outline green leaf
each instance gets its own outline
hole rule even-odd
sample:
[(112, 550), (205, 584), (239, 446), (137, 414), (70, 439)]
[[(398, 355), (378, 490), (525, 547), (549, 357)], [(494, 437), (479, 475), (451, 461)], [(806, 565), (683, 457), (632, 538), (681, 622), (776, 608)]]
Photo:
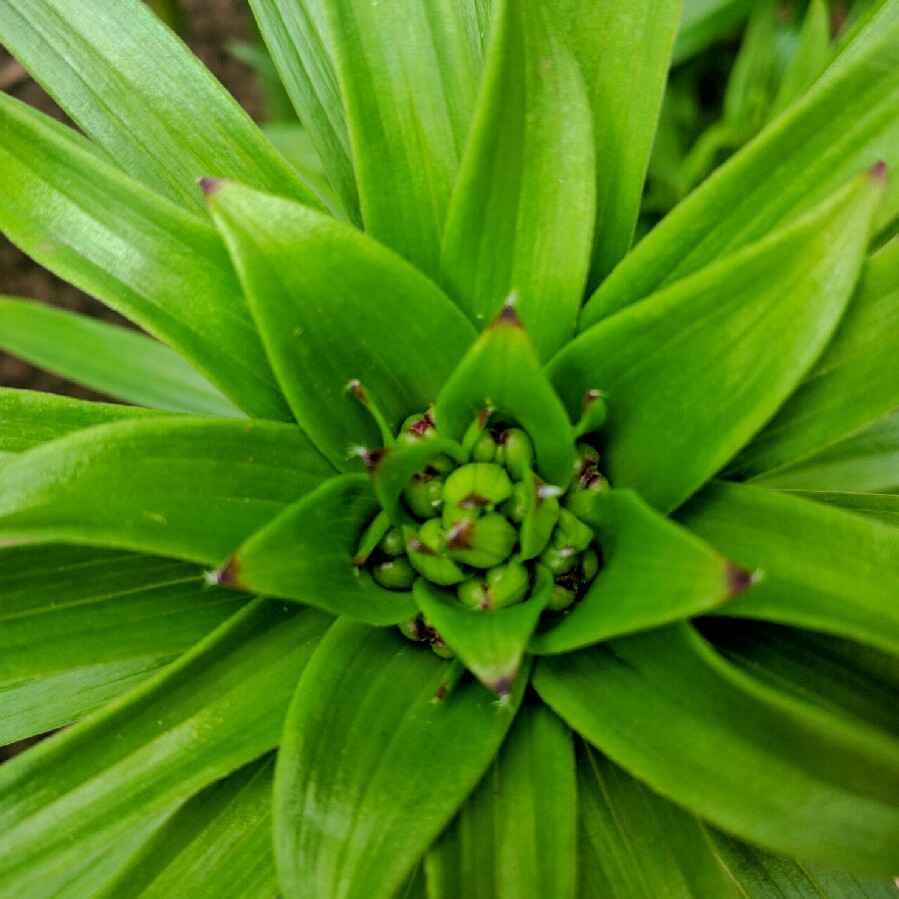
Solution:
[(381, 436), (369, 411), (347, 390), (349, 380), (358, 379), (371, 400), (379, 406), (394, 433), (408, 414), (425, 410), (475, 336), (475, 331), (439, 289), (404, 261), (356, 230), (295, 204), (228, 183), (210, 185), (210, 208), (228, 243), (275, 371), (299, 423), (334, 464), (346, 469), (352, 447), (381, 445)]
[(362, 225), (345, 109), (333, 63), (323, 0), (308, 0), (302, 4), (286, 0), (250, 0), (250, 5), (283, 84), (298, 115), (309, 135), (345, 214), (355, 225)]
[(106, 158), (162, 195), (197, 211), (203, 207), (194, 183), (201, 176), (229, 177), (316, 205), (316, 199), (216, 79), (139, 0), (119, 0), (113, 5), (103, 0), (0, 0), (0, 40), (36, 78), (89, 137), (106, 151)]
[(0, 387), (0, 461), (7, 455), (17, 454), (70, 433), (95, 425), (131, 419), (169, 418), (166, 413), (140, 408), (82, 401), (40, 392)]
[(667, 797), (733, 834), (778, 852), (850, 872), (880, 876), (893, 875), (899, 860), (899, 740), (871, 726), (774, 688), (728, 664), (689, 625), (677, 625), (617, 640), (598, 648), (541, 659), (532, 681), (543, 699), (579, 733), (627, 771)]
[(895, 526), (899, 526), (899, 494), (855, 493), (850, 492), (806, 491), (783, 491), (795, 497), (833, 505), (854, 512), (870, 516)]
[(184, 652), (246, 603), (248, 598), (208, 587), (196, 565), (82, 547), (48, 546), (0, 549), (0, 646), (0, 746), (71, 723), (141, 682), (157, 669)]
[(24, 359), (32, 364), (116, 398), (152, 408), (240, 419), (243, 414), (177, 354), (165, 346), (138, 333), (68, 312), (40, 305), (34, 302), (0, 296), (0, 349)]
[(576, 808), (574, 755), (570, 730), (553, 714), (538, 702), (525, 702), (492, 767), (425, 858), (431, 899), (573, 899), (576, 894)]
[(716, 483), (709, 486), (678, 514), (681, 522), (745, 568), (762, 570), (762, 578), (749, 590), (720, 610), (721, 614), (770, 620), (848, 636), (892, 652), (899, 652), (899, 615), (895, 587), (899, 580), (899, 530), (881, 522), (836, 508), (747, 485)]
[(435, 407), (436, 428), (445, 437), (459, 441), (467, 429), (486, 408), (511, 415), (528, 434), (534, 445), (537, 470), (548, 483), (564, 487), (570, 479), (574, 460), (573, 434), (566, 412), (542, 371), (532, 343), (514, 307), (510, 302), (483, 332), (459, 364), (438, 395)]
[(96, 899), (171, 899), (175, 896), (214, 896), (218, 899), (276, 899), (280, 893), (275, 870), (271, 835), (274, 756), (269, 755), (244, 767), (190, 799), (145, 844), (123, 871), (98, 895)]
[(313, 610), (261, 600), (237, 615), (174, 664), (102, 712), (48, 740), (0, 767), (0, 823), (4, 836), (0, 852), (0, 891), (7, 895), (29, 895), (30, 886), (66, 869), (77, 859), (121, 835), (136, 824), (184, 800), (215, 781), (271, 750), (278, 742), (290, 696), (312, 650), (331, 620)]
[(497, 9), (488, 56), (489, 62), (463, 163), (447, 217), (440, 262), (442, 283), (479, 329), (497, 314), (510, 291), (519, 293), (518, 309), (542, 359), (547, 359), (573, 334), (588, 270), (595, 211), (593, 143), (589, 102), (577, 65), (566, 45), (558, 11), (545, 0), (505, 0)]
[(422, 4), (416, 0), (388, 0), (378, 5), (366, 0), (317, 0), (324, 9), (338, 83), (345, 106), (365, 230), (377, 240), (394, 249), (428, 275), (436, 275), (442, 228), (471, 119), (482, 64), (478, 46), (469, 40), (468, 18), (461, 3)]
[(801, 460), (876, 421), (899, 406), (899, 379), (896, 375), (896, 359), (899, 354), (899, 240), (895, 240), (869, 259), (858, 288), (830, 345), (810, 373), (770, 423), (734, 461), (728, 469), (746, 477), (775, 472)]
[(375, 629), (341, 618), (326, 636), (302, 677), (287, 720), (275, 778), (275, 852), (283, 891), (289, 896), (333, 896), (372, 899), (391, 897), (485, 772), (510, 727), (523, 690), (515, 691), (509, 704), (498, 707), (487, 690), (474, 681), (460, 681), (440, 703), (432, 702), (448, 666), (427, 649), (404, 639), (394, 630)]
[(455, 651), (464, 664), (489, 690), (505, 698), (514, 688), (528, 643), (537, 625), (553, 586), (551, 576), (543, 566), (539, 566), (535, 581), (527, 601), (502, 609), (471, 609), (459, 604), (452, 595), (419, 578), (413, 591), (416, 602), (427, 621), (433, 625), (447, 645)]
[(278, 388), (220, 237), (210, 225), (150, 191), (102, 160), (84, 138), (4, 94), (0, 94), (0, 173), (5, 187), (0, 197), (0, 229), (27, 254), (59, 276), (96, 297), (178, 351), (247, 412), (262, 417), (291, 418)]
[(126, 421), (89, 428), (28, 451), (0, 466), (0, 544), (61, 542), (103, 546), (178, 557), (206, 564), (217, 564), (252, 533), (333, 472), (297, 427), (272, 423), (183, 419), (152, 421)]
[(260, 593), (295, 600), (337, 614), (342, 614), (377, 625), (394, 624), (413, 617), (417, 611), (409, 592), (390, 591), (378, 586), (364, 569), (357, 568), (354, 563), (363, 531), (380, 509), (367, 475), (345, 475), (331, 479), (288, 508), (245, 542), (217, 575), (221, 583)]
[[(812, 208), (852, 176), (881, 159), (891, 168), (899, 164), (899, 68), (885, 63), (899, 53), (899, 18), (875, 18), (856, 36), (851, 54), (847, 50), (804, 97), (715, 173), (643, 240), (590, 299), (579, 321), (582, 329), (662, 287), (683, 278), (761, 238)], [(892, 179), (883, 211), (884, 221), (899, 198), (899, 179)]]
[(570, 411), (577, 408), (586, 389), (598, 388), (608, 396), (608, 417), (604, 430), (605, 464), (612, 485), (633, 488), (654, 507), (667, 512), (681, 503), (735, 454), (784, 402), (829, 340), (848, 301), (862, 263), (868, 228), (882, 190), (882, 172), (877, 169), (851, 182), (801, 220), (766, 239), (712, 265), (595, 326), (567, 346), (548, 366), (548, 374)]
[(579, 510), (579, 517), (594, 529), (602, 550), (602, 566), (596, 579), (579, 602), (549, 629), (540, 633), (532, 640), (529, 651), (539, 654), (554, 654), (590, 645), (612, 637), (647, 629), (697, 615), (720, 606), (749, 584), (749, 575), (729, 562), (693, 535), (646, 505), (632, 490), (614, 490), (597, 495), (592, 514), (586, 516)]
[(811, 870), (806, 865), (773, 855), (730, 838), (646, 788), (587, 744), (578, 745), (578, 796), (579, 802), (581, 895), (618, 899), (817, 899), (895, 899), (895, 888), (888, 880), (877, 881)]
[(699, 53), (717, 40), (733, 30), (745, 19), (753, 5), (753, 0), (684, 0), (679, 29), (673, 51), (673, 64), (677, 64)]
[(681, 12), (682, 0), (640, 0), (628, 3), (598, 3), (591, 0), (568, 0), (570, 39), (590, 97), (594, 125), (596, 188), (597, 195), (592, 257), (589, 286), (594, 289), (630, 249), (639, 210), (649, 159), (666, 84), (672, 48)]

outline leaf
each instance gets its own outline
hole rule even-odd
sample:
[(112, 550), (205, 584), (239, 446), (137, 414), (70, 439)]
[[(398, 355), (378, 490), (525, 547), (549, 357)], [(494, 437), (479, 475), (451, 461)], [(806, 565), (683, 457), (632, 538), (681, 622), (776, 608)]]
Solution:
[(474, 105), (481, 66), (478, 47), (471, 42), (462, 3), (421, 4), (415, 0), (388, 0), (376, 5), (367, 0), (317, 0), (324, 7), (336, 75), (345, 107), (365, 231), (378, 241), (394, 249), (430, 277), (436, 274), (443, 225)]
[(61, 542), (103, 546), (178, 557), (205, 564), (217, 564), (252, 533), (333, 472), (297, 427), (272, 423), (181, 419), (175, 420), (121, 422), (89, 428), (28, 451), (0, 466), (0, 544)]
[(532, 343), (513, 305), (509, 303), (483, 332), (453, 372), (438, 394), (435, 406), (436, 429), (444, 436), (459, 441), (469, 426), (486, 408), (511, 415), (528, 434), (534, 446), (537, 470), (548, 483), (565, 487), (570, 479), (574, 461), (573, 434), (566, 412), (542, 371)]
[(0, 746), (54, 729), (78, 719), (135, 686), (189, 648), (244, 605), (248, 598), (208, 587), (196, 565), (90, 548), (50, 546), (8, 548), (0, 551), (0, 679)]
[(0, 349), (24, 359), (32, 364), (121, 400), (153, 408), (240, 419), (244, 415), (177, 354), (165, 346), (138, 333), (58, 309), (43, 306), (31, 301), (0, 297)]
[(5, 836), (0, 851), (0, 888), (6, 895), (29, 895), (29, 886), (66, 869), (77, 859), (128, 831), (132, 826), (186, 799), (222, 777), (266, 753), (277, 744), (289, 700), (299, 675), (331, 619), (317, 612), (270, 601), (253, 603), (170, 667), (110, 707), (50, 739), (0, 767), (0, 822)]
[(462, 681), (439, 703), (431, 702), (448, 666), (427, 649), (404, 639), (394, 630), (373, 629), (341, 618), (325, 637), (300, 683), (287, 720), (277, 766), (275, 784), (275, 850), (282, 889), (287, 896), (391, 897), (485, 772), (513, 720), (523, 690), (517, 690), (508, 705), (497, 707), (490, 693), (475, 681)]
[(576, 894), (575, 846), (576, 826), (575, 768), (571, 734), (566, 726), (542, 704), (525, 701), (493, 765), (425, 858), (431, 899), (573, 899)]
[(625, 4), (567, 0), (570, 10), (568, 27), (573, 50), (581, 69), (593, 113), (597, 202), (589, 287), (593, 290), (630, 249), (666, 82), (682, 0), (642, 0)]
[(413, 617), (417, 611), (410, 592), (392, 591), (379, 587), (365, 571), (354, 564), (363, 531), (380, 509), (367, 475), (345, 475), (330, 479), (289, 508), (249, 538), (218, 573), (219, 582), (251, 591), (288, 599), (378, 625), (394, 624)]
[(845, 875), (815, 871), (800, 863), (775, 856), (727, 837), (699, 819), (659, 797), (586, 744), (578, 745), (578, 783), (580, 838), (581, 895), (625, 899), (783, 899), (895, 899), (895, 888), (888, 880), (876, 881)]
[(746, 17), (753, 4), (751, 0), (684, 0), (679, 29), (673, 50), (673, 64), (676, 65), (699, 53), (740, 24)]
[(570, 411), (577, 408), (586, 389), (598, 388), (608, 396), (608, 418), (603, 431), (604, 461), (613, 486), (634, 488), (647, 502), (664, 512), (677, 507), (735, 454), (787, 398), (829, 340), (848, 301), (862, 262), (868, 227), (882, 190), (880, 169), (856, 179), (795, 224), (691, 276), (590, 329), (566, 347), (548, 366), (547, 373)]
[(761, 569), (763, 577), (749, 590), (719, 611), (724, 615), (765, 619), (847, 636), (893, 652), (899, 651), (899, 607), (896, 602), (895, 586), (899, 581), (899, 530), (875, 520), (821, 504), (746, 485), (715, 483), (708, 487), (677, 516), (690, 529), (746, 568)]
[(859, 493), (818, 491), (783, 491), (795, 497), (830, 504), (854, 512), (870, 516), (895, 526), (899, 526), (899, 495), (893, 494)]
[(870, 726), (771, 687), (728, 664), (688, 625), (675, 625), (575, 653), (541, 659), (532, 680), (540, 695), (568, 724), (628, 772), (668, 798), (731, 833), (772, 850), (852, 873), (891, 876), (899, 860), (899, 741)]
[(595, 212), (594, 191), (594, 158), (589, 101), (576, 63), (566, 45), (558, 10), (545, 0), (505, 0), (497, 9), (488, 55), (488, 66), (461, 169), (447, 216), (440, 257), (441, 282), (479, 329), (497, 314), (511, 290), (519, 294), (518, 310), (543, 360), (547, 359), (572, 336), (587, 276)]
[(773, 472), (796, 463), (879, 419), (899, 406), (899, 381), (895, 374), (895, 361), (899, 347), (899, 241), (894, 241), (869, 259), (860, 283), (833, 340), (813, 369), (774, 418), (729, 467), (729, 471), (738, 472), (744, 478)]
[(423, 578), (418, 578), (413, 591), (416, 603), (427, 621), (432, 624), (446, 644), (455, 651), (465, 666), (489, 689), (501, 697), (507, 697), (514, 688), (526, 649), (552, 590), (552, 579), (547, 570), (539, 565), (528, 599), (516, 605), (498, 609), (470, 609), (456, 602), (455, 597), (429, 583)]
[(250, 0), (250, 5), (263, 38), (270, 51), (282, 83), (321, 160), (328, 178), (338, 197), (343, 211), (353, 224), (362, 225), (345, 110), (333, 62), (323, 0), (309, 0), (302, 4), (284, 0)]
[(229, 177), (316, 205), (316, 199), (216, 79), (158, 19), (138, 0), (120, 0), (113, 6), (103, 0), (0, 0), (0, 40), (83, 130), (106, 151), (106, 158), (162, 195), (198, 212), (203, 207), (194, 183), (201, 176)]
[[(850, 49), (837, 59), (804, 98), (731, 159), (653, 230), (591, 297), (579, 321), (582, 331), (614, 312), (758, 240), (808, 211), (852, 176), (881, 159), (891, 168), (899, 165), (899, 68), (884, 63), (899, 52), (899, 19), (892, 18), (887, 3), (883, 17), (876, 17), (857, 35)], [(892, 179), (880, 221), (890, 220), (889, 210), (899, 197), (899, 179)]]
[(6, 456), (19, 453), (62, 436), (94, 425), (133, 419), (168, 418), (167, 413), (140, 408), (82, 401), (39, 392), (0, 387), (0, 461)]
[(27, 254), (59, 276), (115, 309), (179, 352), (246, 411), (257, 416), (287, 419), (291, 416), (273, 376), (224, 247), (211, 226), (150, 191), (99, 158), (89, 142), (27, 106), (0, 93), (0, 173), (5, 187), (0, 199), (0, 229)]
[(475, 331), (441, 291), (411, 266), (358, 231), (295, 204), (230, 184), (209, 185), (211, 210), (229, 246), (276, 374), (297, 418), (319, 448), (338, 467), (347, 468), (350, 448), (379, 446), (382, 438), (369, 411), (347, 390), (349, 380), (358, 379), (371, 400), (378, 405), (395, 433), (406, 416), (426, 409), (475, 336)]
[(149, 839), (126, 868), (98, 895), (97, 899), (170, 899), (174, 896), (215, 896), (221, 899), (276, 899), (279, 895), (271, 841), (273, 754), (246, 766), (194, 796)]
[(609, 638), (691, 617), (715, 609), (750, 584), (750, 574), (736, 567), (686, 530), (660, 515), (630, 490), (613, 490), (598, 496), (592, 515), (579, 514), (581, 520), (593, 527), (602, 549), (602, 566), (596, 579), (576, 605), (548, 629), (537, 634), (528, 647), (535, 654), (555, 654), (590, 645)]

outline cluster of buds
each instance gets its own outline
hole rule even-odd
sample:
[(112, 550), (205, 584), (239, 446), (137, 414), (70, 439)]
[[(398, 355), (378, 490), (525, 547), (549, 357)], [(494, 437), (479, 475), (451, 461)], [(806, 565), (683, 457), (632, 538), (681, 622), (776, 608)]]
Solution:
[[(525, 431), (512, 425), (486, 427), (481, 423), (462, 463), (437, 451), (406, 485), (402, 495), (404, 523), (391, 525), (380, 515), (365, 536), (372, 551), (366, 554), (366, 567), (377, 584), (391, 590), (411, 590), (418, 577), (453, 593), (462, 606), (485, 611), (502, 609), (529, 600), (537, 565), (546, 566), (553, 578), (552, 593), (545, 605), (546, 612), (563, 613), (582, 595), (601, 567), (592, 529), (576, 515), (578, 493), (609, 488), (599, 469), (599, 454), (590, 444), (579, 443), (570, 483), (561, 488), (543, 484), (536, 475), (534, 446)], [(399, 446), (439, 440), (431, 412), (407, 418), (395, 442)], [(430, 624), (419, 616), (400, 628), (408, 638), (428, 644), (443, 658), (453, 654)], [(529, 531), (525, 553), (521, 533), (527, 516)]]

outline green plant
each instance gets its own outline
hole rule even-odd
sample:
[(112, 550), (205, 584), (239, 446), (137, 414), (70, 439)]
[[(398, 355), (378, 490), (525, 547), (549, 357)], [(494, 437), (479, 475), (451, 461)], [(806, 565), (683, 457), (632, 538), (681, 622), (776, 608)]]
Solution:
[(37, 260), (142, 325), (156, 340), (13, 299), (0, 303), (1, 344), (136, 405), (90, 404), (13, 390), (0, 391), (0, 743), (75, 723), (0, 768), (0, 894), (25, 896), (567, 897), (891, 896), (899, 861), (897, 383), (898, 181), (885, 175), (899, 160), (899, 2), (875, 2), (786, 110), (629, 250), (680, 10), (678, 2), (252, 0), (261, 31), (338, 198), (329, 212), (179, 42), (136, 0), (0, 0), (0, 38), (67, 109), (86, 137), (0, 97), (0, 227)]

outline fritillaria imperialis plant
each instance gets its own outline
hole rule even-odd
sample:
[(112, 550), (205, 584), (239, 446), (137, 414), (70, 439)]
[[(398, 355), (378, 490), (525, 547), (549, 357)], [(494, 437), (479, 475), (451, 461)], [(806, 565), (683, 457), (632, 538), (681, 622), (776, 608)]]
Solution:
[(171, 33), (137, 0), (0, 0), (0, 37), (84, 132), (63, 127), (4, 95), (0, 100), (0, 227), (38, 261), (140, 324), (152, 338), (7, 297), (0, 306), (2, 345), (131, 403), (87, 403), (8, 389), (0, 393), (0, 741), (61, 730), (0, 769), (0, 894), (5, 896), (602, 897), (890, 897), (899, 864), (899, 547), (897, 474), (899, 191), (899, 3), (876, 2), (813, 68), (800, 53), (791, 95), (764, 129), (630, 249), (670, 59), (698, 49), (709, 22), (674, 0), (456, 0), (251, 0), (260, 28), (326, 172), (329, 189), (314, 193)]

